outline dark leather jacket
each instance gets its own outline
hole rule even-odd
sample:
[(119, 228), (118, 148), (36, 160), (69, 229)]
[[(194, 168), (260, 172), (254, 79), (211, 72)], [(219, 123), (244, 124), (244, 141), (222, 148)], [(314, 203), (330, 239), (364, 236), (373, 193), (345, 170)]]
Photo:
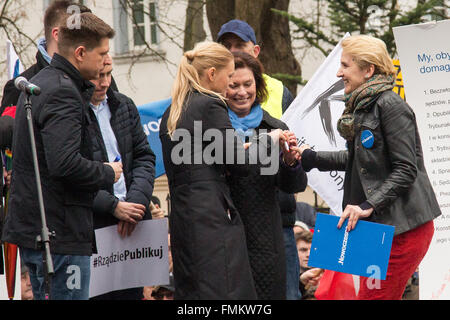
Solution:
[[(360, 189), (362, 193), (361, 198), (366, 200), (375, 210), (367, 220), (395, 226), (395, 234), (397, 235), (417, 227), (439, 216), (441, 211), (425, 169), (421, 144), (414, 112), (398, 95), (391, 91), (384, 91), (365, 108), (356, 111), (354, 120), (355, 128), (355, 138), (347, 150), (335, 152), (310, 152), (305, 154), (301, 162), (305, 162), (304, 168), (315, 167), (322, 171), (337, 170), (346, 171), (343, 208), (348, 204), (358, 205), (360, 203), (350, 203), (349, 194), (352, 189)], [(370, 130), (374, 137), (374, 144), (370, 149), (363, 146), (361, 135), (364, 130)]]

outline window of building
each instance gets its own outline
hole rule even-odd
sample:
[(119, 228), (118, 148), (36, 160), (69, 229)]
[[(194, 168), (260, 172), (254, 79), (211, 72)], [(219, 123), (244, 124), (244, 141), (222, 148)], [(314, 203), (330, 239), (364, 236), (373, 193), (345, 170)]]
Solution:
[(155, 45), (159, 43), (158, 34), (158, 28), (157, 23), (158, 11), (157, 2), (153, 1), (143, 0), (131, 0), (130, 3), (131, 10), (129, 12), (131, 19), (130, 18), (132, 32), (131, 34), (133, 41), (133, 46), (136, 47), (145, 46), (146, 44)]
[[(51, 3), (55, 0), (43, 0), (43, 10), (45, 11), (50, 4)], [(74, 2), (78, 2), (80, 4), (85, 5), (85, 1), (83, 0), (79, 0)]]
[(114, 20), (114, 27), (116, 31), (115, 44), (116, 54), (125, 54), (136, 50), (145, 49), (148, 45), (156, 47), (159, 43), (158, 14), (158, 2), (150, 0), (113, 0)]
[(145, 23), (144, 4), (144, 0), (132, 0), (131, 7), (131, 13), (133, 41), (135, 47), (138, 46), (145, 45), (146, 39), (145, 33), (146, 33)]

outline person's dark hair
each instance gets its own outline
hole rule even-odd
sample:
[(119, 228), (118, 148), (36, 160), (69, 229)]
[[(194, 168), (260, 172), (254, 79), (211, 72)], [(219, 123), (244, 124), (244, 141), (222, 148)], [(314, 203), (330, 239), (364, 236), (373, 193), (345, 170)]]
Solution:
[(80, 13), (89, 12), (93, 12), (89, 8), (76, 2), (68, 0), (58, 0), (52, 2), (48, 7), (45, 12), (44, 17), (44, 28), (45, 38), (47, 43), (52, 41), (52, 29), (61, 25), (65, 22), (70, 15), (67, 11), (70, 6), (78, 6)]
[(151, 200), (153, 203), (153, 204), (157, 205), (156, 204), (160, 207), (161, 207), (161, 203), (158, 197), (152, 195)]
[(297, 243), (300, 239), (301, 240), (308, 243), (312, 243), (313, 233), (307, 230), (305, 230), (295, 234), (295, 239)]
[(165, 287), (159, 286), (161, 287), (154, 288), (156, 289), (152, 291), (151, 296), (156, 300), (163, 300), (165, 296), (167, 298), (173, 299), (174, 294), (173, 290), (171, 290)]
[(115, 31), (106, 23), (101, 19), (91, 13), (81, 13), (79, 19), (79, 26), (74, 28), (69, 27), (63, 24), (59, 28), (58, 50), (63, 56), (67, 55), (69, 49), (84, 46), (89, 51), (90, 51), (99, 46), (102, 39), (106, 38), (110, 39), (114, 37)]
[(255, 79), (256, 89), (256, 103), (263, 103), (267, 99), (268, 93), (266, 83), (263, 77), (264, 70), (262, 65), (259, 60), (247, 53), (243, 52), (233, 52), (235, 63), (235, 70), (243, 68), (247, 68), (252, 71)]

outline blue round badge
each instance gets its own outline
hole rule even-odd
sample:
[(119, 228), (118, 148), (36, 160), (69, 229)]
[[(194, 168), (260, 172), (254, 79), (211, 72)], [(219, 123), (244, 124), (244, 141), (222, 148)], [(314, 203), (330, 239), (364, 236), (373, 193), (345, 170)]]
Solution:
[(364, 147), (368, 149), (372, 148), (374, 144), (374, 137), (373, 133), (369, 130), (364, 130), (361, 134), (361, 142)]

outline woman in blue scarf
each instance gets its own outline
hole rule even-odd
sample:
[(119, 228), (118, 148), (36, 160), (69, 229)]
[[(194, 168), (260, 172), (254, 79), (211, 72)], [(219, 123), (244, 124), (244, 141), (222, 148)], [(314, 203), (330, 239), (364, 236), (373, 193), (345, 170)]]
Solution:
[[(278, 172), (272, 175), (261, 175), (262, 164), (253, 164), (248, 177), (229, 176), (228, 181), (231, 191), (231, 196), (241, 216), (244, 225), (250, 262), (258, 299), (286, 299), (286, 274), (285, 253), (281, 214), (277, 196), (278, 188), (287, 193), (303, 192), (307, 185), (307, 177), (300, 164), (295, 158), (295, 154), (283, 147)], [(260, 103), (266, 99), (267, 93), (266, 85), (262, 76), (262, 66), (257, 59), (245, 53), (237, 52), (233, 55), (235, 59), (235, 72), (232, 78), (226, 95), (230, 120), (232, 125), (244, 143), (253, 143), (262, 132), (267, 132), (277, 129), (288, 130), (287, 125), (281, 121), (274, 118), (261, 108)], [(290, 141), (296, 145), (295, 135), (285, 132), (291, 137)]]

